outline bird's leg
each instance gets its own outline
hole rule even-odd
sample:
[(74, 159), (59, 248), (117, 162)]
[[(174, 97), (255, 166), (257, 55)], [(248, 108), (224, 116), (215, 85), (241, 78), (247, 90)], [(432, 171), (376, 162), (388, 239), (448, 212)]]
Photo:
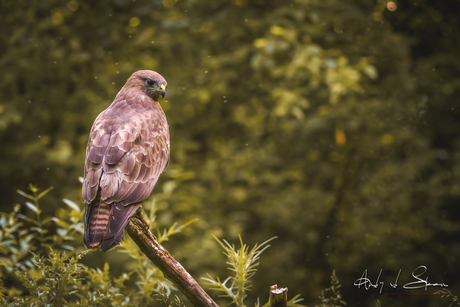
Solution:
[(134, 216), (140, 220), (146, 228), (148, 230), (150, 230), (150, 223), (144, 218), (143, 214), (142, 205), (140, 205), (138, 209), (136, 211), (133, 216)]

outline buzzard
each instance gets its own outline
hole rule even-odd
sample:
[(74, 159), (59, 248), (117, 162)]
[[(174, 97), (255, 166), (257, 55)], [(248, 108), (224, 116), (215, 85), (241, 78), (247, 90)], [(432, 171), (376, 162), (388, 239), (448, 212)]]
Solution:
[(91, 129), (87, 147), (82, 190), (82, 199), (85, 205), (84, 229), (85, 227), (84, 242), (88, 248), (100, 248), (105, 252), (121, 243), (124, 233), (124, 229), (130, 218), (136, 211), (142, 201), (150, 195), (160, 175), (168, 166), (170, 154), (169, 131), (166, 116), (158, 101), (160, 96), (164, 97), (167, 83), (161, 75), (153, 71), (147, 70), (143, 70), (133, 73), (116, 97), (112, 104), (97, 117)]

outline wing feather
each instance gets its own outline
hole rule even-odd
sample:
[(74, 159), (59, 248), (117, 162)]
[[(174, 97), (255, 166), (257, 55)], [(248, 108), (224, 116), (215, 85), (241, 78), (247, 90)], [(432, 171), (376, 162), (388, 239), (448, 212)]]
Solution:
[(102, 172), (102, 168), (101, 168), (94, 170), (95, 169), (91, 169), (88, 173), (88, 182), (90, 187), (95, 187), (98, 185)]
[(109, 221), (108, 230), (104, 235), (102, 239), (101, 245), (102, 251), (106, 251), (114, 246), (118, 245), (122, 241), (124, 233), (124, 229), (130, 218), (135, 212), (139, 206), (139, 204), (132, 205), (128, 206), (124, 206), (120, 204), (113, 204), (110, 214), (111, 216)]
[(114, 165), (119, 163), (121, 158), (126, 154), (126, 151), (118, 147), (111, 147), (108, 154), (104, 157), (104, 160), (105, 164), (110, 164)]
[(87, 155), (85, 163), (85, 175), (82, 194), (83, 200), (87, 203), (91, 202), (96, 196), (98, 189), (101, 188), (101, 200), (110, 203), (114, 202), (126, 205), (143, 200), (149, 196), (161, 173), (167, 166), (169, 158), (169, 135), (167, 123), (163, 111), (150, 109), (139, 111), (133, 113), (125, 112), (120, 115), (119, 111), (109, 108), (98, 116), (91, 131), (87, 149)]

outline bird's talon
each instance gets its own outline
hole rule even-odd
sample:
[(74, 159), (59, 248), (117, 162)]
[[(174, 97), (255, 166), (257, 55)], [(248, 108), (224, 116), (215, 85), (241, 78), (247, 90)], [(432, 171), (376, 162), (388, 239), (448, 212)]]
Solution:
[(135, 212), (135, 214), (134, 215), (139, 219), (146, 228), (147, 229), (149, 230), (150, 228), (150, 224), (144, 217), (142, 212), (140, 208)]

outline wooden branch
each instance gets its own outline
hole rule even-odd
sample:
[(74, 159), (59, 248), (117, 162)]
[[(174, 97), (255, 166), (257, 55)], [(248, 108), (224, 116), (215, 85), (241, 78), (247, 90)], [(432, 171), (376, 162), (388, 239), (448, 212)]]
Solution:
[(272, 307), (287, 307), (287, 296), (288, 288), (278, 288), (277, 284), (270, 287), (269, 306)]
[(133, 240), (139, 247), (142, 252), (158, 267), (169, 280), (173, 282), (195, 307), (208, 306), (215, 307), (219, 307), (205, 291), (200, 286), (186, 270), (182, 266), (179, 262), (177, 262), (163, 246), (159, 244), (155, 236), (150, 231), (148, 225), (142, 217), (136, 214), (131, 217), (126, 229), (128, 233)]

